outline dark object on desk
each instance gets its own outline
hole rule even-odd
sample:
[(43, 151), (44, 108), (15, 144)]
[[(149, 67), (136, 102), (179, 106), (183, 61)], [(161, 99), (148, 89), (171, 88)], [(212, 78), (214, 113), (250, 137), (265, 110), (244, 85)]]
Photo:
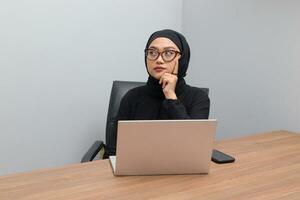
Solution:
[(235, 158), (222, 152), (215, 149), (213, 149), (212, 157), (212, 161), (219, 164), (227, 163), (231, 163), (235, 161)]
[[(110, 96), (109, 106), (107, 115), (106, 130), (106, 145), (108, 142), (115, 141), (116, 139), (113, 134), (117, 129), (117, 121), (116, 119), (118, 112), (121, 100), (126, 93), (131, 89), (140, 86), (147, 84), (144, 82), (122, 81), (113, 81), (113, 83)], [(99, 151), (104, 150), (105, 152), (105, 145), (103, 141), (96, 141), (89, 149), (85, 154), (82, 159), (81, 162), (87, 162), (92, 161), (99, 152)], [(200, 88), (203, 90), (207, 93), (209, 92), (209, 88)], [(103, 154), (105, 155), (100, 159), (103, 159), (107, 158), (107, 155)]]

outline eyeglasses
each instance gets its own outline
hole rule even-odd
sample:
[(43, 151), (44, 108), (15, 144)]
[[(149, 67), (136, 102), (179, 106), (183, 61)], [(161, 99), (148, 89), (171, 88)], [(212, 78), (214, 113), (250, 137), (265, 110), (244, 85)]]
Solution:
[(162, 58), (165, 62), (169, 62), (173, 60), (174, 60), (174, 58), (178, 55), (176, 54), (181, 54), (181, 52), (173, 50), (167, 50), (160, 52), (154, 49), (145, 49), (145, 55), (147, 59), (152, 61), (157, 60), (160, 55), (162, 56)]

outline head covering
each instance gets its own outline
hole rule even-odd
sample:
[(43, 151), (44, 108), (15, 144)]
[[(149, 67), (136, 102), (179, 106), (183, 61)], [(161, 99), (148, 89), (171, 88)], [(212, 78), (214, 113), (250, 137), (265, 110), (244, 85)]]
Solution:
[[(190, 58), (190, 49), (188, 44), (184, 36), (181, 34), (173, 30), (168, 29), (164, 29), (164, 30), (157, 31), (152, 34), (148, 40), (147, 44), (145, 49), (148, 49), (151, 43), (156, 39), (160, 37), (168, 38), (169, 39), (176, 44), (176, 45), (179, 49), (181, 53), (181, 56), (178, 63), (178, 79), (180, 79), (186, 76), (186, 73), (188, 66)], [(147, 67), (146, 56), (145, 55), (145, 59), (146, 69)], [(149, 72), (148, 73), (150, 76)]]
[[(157, 38), (162, 37), (170, 39), (179, 49), (181, 53), (181, 57), (178, 61), (178, 76), (177, 74), (178, 79), (175, 91), (177, 95), (179, 95), (184, 91), (187, 86), (183, 77), (185, 77), (189, 62), (190, 58), (190, 49), (188, 44), (184, 36), (181, 34), (173, 30), (168, 29), (164, 29), (164, 30), (157, 31), (152, 34), (148, 40), (145, 49), (149, 48), (150, 44)], [(145, 63), (147, 71), (149, 75), (148, 80), (146, 86), (147, 90), (151, 96), (158, 97), (156, 98), (164, 99), (164, 94), (161, 85), (159, 84), (159, 80), (156, 79), (150, 75), (147, 68), (146, 55), (145, 56)]]

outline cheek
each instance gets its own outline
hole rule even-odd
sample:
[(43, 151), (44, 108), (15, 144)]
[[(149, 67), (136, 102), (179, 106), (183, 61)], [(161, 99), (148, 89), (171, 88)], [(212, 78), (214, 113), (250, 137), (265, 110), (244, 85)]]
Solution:
[(172, 72), (173, 71), (176, 64), (176, 63), (177, 62), (173, 61), (169, 63), (168, 63), (167, 67), (169, 72)]
[(147, 62), (147, 66), (148, 70), (151, 69), (153, 69), (155, 66), (153, 61), (151, 61), (147, 60), (146, 64)]

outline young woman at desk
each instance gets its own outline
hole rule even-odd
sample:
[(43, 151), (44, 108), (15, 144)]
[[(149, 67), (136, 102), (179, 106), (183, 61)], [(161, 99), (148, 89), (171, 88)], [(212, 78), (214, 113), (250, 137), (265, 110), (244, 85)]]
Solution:
[[(185, 37), (181, 34), (175, 31), (167, 29), (168, 30), (161, 30), (153, 33), (148, 40), (145, 50), (145, 62), (147, 71), (149, 75), (146, 85), (129, 90), (125, 95), (121, 101), (118, 116), (118, 120), (146, 120), (169, 119), (208, 119), (209, 113), (210, 101), (208, 96), (205, 92), (198, 88), (187, 85), (184, 79), (185, 78), (190, 58), (190, 49)], [(116, 147), (116, 141), (111, 144), (107, 144), (106, 149), (108, 155), (115, 155)]]

